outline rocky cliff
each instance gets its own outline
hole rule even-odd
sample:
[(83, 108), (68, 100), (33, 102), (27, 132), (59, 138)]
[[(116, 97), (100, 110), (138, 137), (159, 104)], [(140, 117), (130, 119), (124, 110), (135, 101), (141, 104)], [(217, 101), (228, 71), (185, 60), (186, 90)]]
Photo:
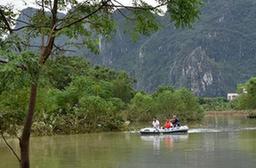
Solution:
[(175, 29), (173, 25), (168, 23), (168, 18), (164, 16), (159, 18), (164, 26), (160, 31), (156, 32), (149, 37), (142, 37), (137, 43), (133, 43), (128, 34), (124, 32), (123, 20), (117, 16), (120, 26), (112, 40), (102, 42), (102, 51), (100, 56), (92, 59), (96, 62), (119, 69), (123, 69), (127, 71), (137, 79), (137, 88), (147, 91), (151, 91), (160, 85), (169, 84), (178, 87), (187, 87), (194, 91), (197, 95), (204, 96), (225, 96), (227, 92), (235, 92), (237, 84), (243, 82), (256, 75), (256, 33), (255, 29), (256, 21), (256, 1), (252, 0), (213, 0), (205, 0), (201, 16), (199, 21), (195, 23), (191, 29)]
[(141, 37), (136, 43), (132, 41), (130, 36), (126, 30), (130, 28), (126, 25), (123, 17), (117, 13), (113, 14), (119, 26), (115, 34), (111, 40), (100, 39), (100, 55), (96, 56), (88, 53), (87, 50), (78, 50), (79, 55), (85, 55), (94, 63), (109, 66), (118, 69), (123, 69), (130, 73), (133, 77), (137, 79), (136, 88), (151, 92), (160, 85), (172, 85), (176, 87), (188, 87), (196, 94), (200, 96), (225, 96), (227, 92), (234, 92), (237, 84), (243, 82), (256, 75), (256, 33), (255, 29), (256, 23), (256, 0), (205, 0), (200, 19), (195, 23), (191, 29), (175, 29), (166, 16), (158, 17), (164, 27), (148, 37)]

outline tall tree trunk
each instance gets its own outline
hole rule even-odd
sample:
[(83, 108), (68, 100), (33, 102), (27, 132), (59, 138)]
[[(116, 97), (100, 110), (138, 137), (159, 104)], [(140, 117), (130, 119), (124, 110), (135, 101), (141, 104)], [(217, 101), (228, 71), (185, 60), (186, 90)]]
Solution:
[(28, 168), (30, 167), (29, 156), (29, 149), (30, 137), (31, 129), (33, 121), (33, 117), (35, 109), (37, 92), (37, 81), (33, 83), (32, 82), (31, 87), (30, 98), (28, 112), (24, 125), (24, 127), (20, 141), (20, 153), (21, 157), (20, 167), (23, 168)]

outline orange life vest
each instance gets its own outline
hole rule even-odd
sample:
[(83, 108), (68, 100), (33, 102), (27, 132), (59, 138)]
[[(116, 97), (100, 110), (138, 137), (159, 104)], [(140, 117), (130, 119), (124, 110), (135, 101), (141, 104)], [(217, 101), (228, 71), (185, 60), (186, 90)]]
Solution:
[(171, 128), (171, 123), (168, 119), (168, 121), (166, 121), (165, 126), (165, 128)]

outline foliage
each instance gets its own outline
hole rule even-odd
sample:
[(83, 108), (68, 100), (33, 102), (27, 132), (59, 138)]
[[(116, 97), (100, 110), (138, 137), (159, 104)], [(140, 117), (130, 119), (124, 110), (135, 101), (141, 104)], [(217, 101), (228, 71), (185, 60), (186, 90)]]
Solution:
[(47, 80), (53, 87), (61, 90), (68, 86), (72, 80), (75, 76), (85, 75), (89, 73), (90, 68), (90, 64), (85, 60), (80, 57), (73, 57), (71, 58), (62, 56), (58, 56), (53, 60), (49, 60), (46, 65), (46, 66), (43, 67), (43, 73), (42, 71), (43, 78)]
[(176, 26), (186, 27), (187, 26), (191, 26), (191, 22), (192, 23), (197, 19), (200, 12), (199, 10), (202, 4), (201, 0), (173, 0), (167, 2), (167, 6), (169, 13), (171, 19), (177, 21), (175, 22)]
[(238, 109), (256, 109), (256, 77), (252, 77), (252, 78), (247, 81), (247, 82), (243, 84), (238, 86), (238, 90), (240, 94), (236, 101)]
[(230, 110), (234, 108), (235, 108), (235, 102), (231, 102), (226, 99), (222, 97), (210, 98), (201, 97), (200, 99), (199, 97), (199, 102), (202, 108), (207, 111), (221, 111)]
[[(96, 121), (99, 120), (101, 126), (105, 128), (115, 129), (119, 129), (121, 121), (120, 114), (128, 104), (135, 94), (135, 92), (132, 87), (134, 82), (125, 72), (115, 72), (109, 68), (99, 67), (93, 67), (86, 61), (80, 58), (57, 57), (49, 58), (55, 54), (55, 50), (63, 51), (54, 42), (60, 37), (67, 37), (67, 40), (63, 40), (64, 46), (71, 45), (74, 40), (79, 40), (83, 46), (95, 53), (99, 53), (99, 37), (110, 38), (116, 27), (116, 20), (112, 15), (114, 10), (119, 11), (120, 5), (109, 0), (100, 1), (96, 0), (79, 2), (75, 0), (71, 1), (42, 1), (37, 3), (41, 8), (34, 11), (26, 20), (18, 19), (15, 21), (16, 14), (11, 6), (0, 6), (0, 30), (1, 36), (9, 35), (3, 40), (1, 40), (1, 57), (7, 60), (5, 64), (0, 67), (1, 87), (0, 94), (2, 98), (0, 101), (0, 107), (1, 119), (9, 114), (20, 114), (15, 117), (16, 124), (20, 125), (20, 116), (24, 116), (26, 110), (28, 110), (29, 92), (29, 86), (39, 86), (37, 98), (32, 98), (36, 103), (35, 128), (45, 127), (49, 126), (53, 132), (67, 125), (67, 120), (71, 119), (72, 123), (78, 121), (81, 114), (84, 121), (83, 124), (96, 129)], [(135, 21), (132, 31), (137, 37), (140, 34), (148, 35), (159, 28), (159, 24), (154, 14), (158, 14), (162, 13), (160, 7), (166, 4), (172, 21), (178, 26), (189, 26), (198, 16), (201, 3), (199, 0), (191, 0), (187, 1), (179, 0), (172, 1), (168, 0), (160, 0), (158, 6), (152, 6), (143, 1), (134, 1), (133, 6), (127, 7), (131, 9), (130, 16), (124, 16), (129, 24), (130, 17)], [(154, 98), (150, 95), (143, 95), (147, 97), (145, 98), (141, 95), (137, 95), (134, 100), (135, 106), (140, 106), (142, 111), (147, 109), (142, 106), (150, 106)], [(41, 42), (38, 50), (29, 51), (34, 46), (33, 42), (39, 37), (41, 37)], [(68, 11), (64, 16), (60, 12), (64, 10)], [(140, 105), (140, 100), (146, 101)], [(72, 47), (78, 47), (74, 43)], [(46, 11), (51, 8), (51, 12)], [(48, 38), (47, 44), (45, 38)], [(33, 109), (31, 114), (33, 118)], [(72, 5), (72, 9), (68, 8)]]
[[(35, 122), (33, 126), (34, 133), (40, 135), (58, 133), (68, 133), (87, 132), (94, 131), (98, 129), (103, 130), (117, 130), (122, 129), (123, 120), (121, 116), (121, 112), (125, 108), (125, 104), (129, 102), (134, 92), (131, 81), (133, 81), (128, 75), (123, 72), (116, 72), (110, 69), (103, 67), (94, 67), (87, 62), (84, 58), (74, 57), (60, 57), (49, 61), (46, 66), (42, 69), (41, 74), (40, 87), (37, 98)], [(13, 127), (11, 123), (14, 123), (20, 126), (28, 106), (27, 101), (28, 103), (29, 90), (28, 85), (14, 85), (11, 89), (4, 91), (0, 94), (0, 109), (1, 119), (5, 122), (1, 122), (1, 129), (9, 131)], [(13, 74), (14, 79), (21, 74)]]
[(129, 106), (128, 120), (137, 121), (145, 121), (152, 120), (152, 116), (156, 115), (155, 114), (154, 107), (154, 102), (153, 98), (149, 95), (139, 92), (135, 94), (135, 95), (131, 101), (131, 102)]
[(196, 97), (192, 93), (186, 89), (182, 88), (177, 90), (171, 89), (166, 89), (164, 90), (160, 88), (155, 94), (151, 95), (144, 94), (139, 92), (134, 97), (131, 101), (129, 108), (130, 115), (128, 118), (131, 120), (142, 121), (146, 121), (151, 120), (155, 115), (163, 119), (167, 117), (169, 118), (173, 115), (177, 115), (183, 122), (194, 121), (202, 119), (203, 114)]
[[(140, 92), (135, 92), (132, 86), (134, 81), (125, 73), (121, 71), (117, 72), (107, 68), (98, 66), (92, 67), (84, 58), (74, 57), (58, 57), (48, 62), (41, 72), (40, 88), (37, 97), (35, 121), (32, 127), (33, 134), (38, 135), (61, 134), (79, 133), (90, 132), (100, 130), (122, 130), (124, 127), (124, 121), (129, 120), (134, 122), (147, 121), (151, 121), (153, 116), (158, 116), (163, 119), (174, 114), (178, 115), (183, 122), (196, 120), (200, 120), (202, 116), (201, 110), (198, 105), (196, 97), (191, 92), (186, 89), (175, 89), (169, 86), (162, 86), (152, 95)], [(1, 129), (14, 134), (21, 126), (28, 106), (27, 101), (28, 101), (29, 91), (28, 85), (14, 85), (12, 89), (3, 91), (0, 95), (0, 107)]]
[[(120, 2), (108, 0), (95, 0), (78, 2), (77, 0), (66, 1), (60, 0), (56, 0), (50, 1), (46, 0), (36, 1), (36, 4), (41, 8), (37, 10), (26, 20), (15, 19), (15, 15), (12, 9), (7, 6), (0, 5), (0, 36), (11, 34), (8, 39), (11, 40), (9, 44), (14, 44), (13, 48), (7, 49), (4, 50), (22, 56), (15, 57), (21, 60), (14, 65), (24, 70), (27, 74), (29, 78), (29, 84), (31, 92), (28, 101), (28, 111), (24, 121), (24, 125), (20, 139), (20, 159), (14, 151), (14, 153), (20, 163), (21, 168), (30, 168), (29, 153), (29, 149), (30, 135), (34, 117), (37, 98), (38, 87), (42, 79), (40, 73), (49, 59), (54, 53), (54, 49), (64, 51), (56, 43), (56, 39), (62, 36), (69, 37), (64, 42), (64, 46), (73, 43), (73, 40), (79, 40), (81, 44), (94, 53), (99, 53), (100, 43), (100, 38), (104, 37), (108, 39), (115, 30), (115, 20), (112, 16), (113, 10), (119, 10)], [(153, 19), (148, 19), (153, 17), (152, 12), (158, 12), (161, 6), (166, 5), (173, 20), (179, 24), (176, 25), (190, 24), (198, 15), (197, 11), (199, 7), (197, 3), (201, 0), (192, 0), (186, 1), (178, 0), (174, 1), (170, 0), (165, 0), (161, 1), (155, 0), (161, 5), (153, 7), (142, 0), (138, 1), (133, 1), (133, 6), (130, 7), (135, 15), (136, 25), (134, 31), (144, 34), (157, 30), (158, 23)], [(95, 87), (82, 90), (85, 94), (89, 94), (82, 102), (78, 99), (81, 94), (77, 93), (78, 89), (74, 88), (73, 100), (68, 108), (71, 110), (75, 108), (72, 104), (79, 105), (86, 104), (90, 111), (109, 114), (105, 106), (112, 106), (105, 101), (111, 93), (111, 82), (89, 80), (89, 84), (91, 84)], [(42, 38), (40, 43), (37, 52), (27, 52), (28, 47), (34, 46), (32, 40), (38, 37)], [(99, 118), (95, 118), (96, 114), (89, 115), (89, 120), (102, 120)], [(15, 23), (14, 20), (23, 24), (22, 26), (14, 27)], [(18, 32), (25, 29), (23, 37), (19, 37)], [(65, 17), (58, 14), (62, 11), (66, 11)], [(8, 64), (13, 60), (8, 60), (3, 63)], [(1, 69), (3, 74), (9, 69)], [(86, 82), (81, 79), (81, 81), (87, 84), (87, 80), (91, 78), (86, 78)], [(40, 88), (47, 89), (47, 84)], [(50, 12), (46, 12), (46, 9), (50, 9)], [(91, 125), (95, 129), (95, 123)], [(187, 18), (181, 17), (174, 17), (177, 16), (184, 16)], [(185, 6), (180, 4), (185, 2)], [(81, 88), (79, 83), (77, 86)], [(121, 7), (124, 7), (121, 3)], [(172, 6), (170, 9), (170, 3)], [(5, 80), (8, 81), (7, 77)]]

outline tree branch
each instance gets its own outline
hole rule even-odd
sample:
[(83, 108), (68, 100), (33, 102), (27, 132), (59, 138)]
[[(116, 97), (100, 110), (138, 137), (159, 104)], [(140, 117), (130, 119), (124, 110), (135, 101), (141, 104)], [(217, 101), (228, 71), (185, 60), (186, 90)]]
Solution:
[(9, 144), (4, 136), (2, 130), (1, 132), (1, 136), (5, 143), (9, 149), (10, 151), (11, 149), (11, 151), (15, 157), (16, 157), (19, 162), (21, 162), (21, 159), (20, 158), (11, 145)]
[[(45, 48), (45, 38), (44, 34), (42, 34), (41, 39), (41, 50), (42, 50), (44, 46)], [(42, 10), (44, 17), (45, 15), (45, 11), (44, 0), (42, 0), (41, 4), (42, 2)]]
[(5, 23), (6, 27), (11, 34), (13, 32), (9, 23), (5, 15), (4, 16), (4, 12), (1, 8), (0, 10), (0, 14), (2, 18), (4, 23)]
[(25, 28), (34, 27), (31, 25), (25, 25), (27, 26), (23, 26), (15, 29), (11, 29), (12, 31), (12, 32), (21, 30)]
[(31, 25), (32, 26), (31, 24), (23, 20), (10, 18), (12, 20), (18, 22), (23, 23), (27, 25)]
[(71, 52), (75, 52), (75, 50), (67, 49), (62, 48), (66, 45), (65, 44), (61, 46), (57, 46), (55, 43), (54, 46), (56, 49), (56, 50), (64, 52), (68, 52), (66, 51)]
[(89, 14), (79, 19), (78, 19), (75, 21), (60, 28), (57, 28), (56, 31), (59, 31), (63, 29), (71, 26), (84, 20), (88, 18), (99, 11), (105, 6), (108, 4), (106, 3), (102, 3), (98, 8)]
[(44, 64), (50, 55), (52, 51), (55, 39), (56, 27), (58, 25), (56, 25), (58, 18), (57, 19), (58, 5), (58, 0), (54, 0), (53, 9), (51, 11), (52, 15), (51, 24), (51, 31), (49, 35), (48, 34), (48, 38), (47, 45), (46, 46), (42, 48), (41, 53), (40, 64)]
[[(135, 18), (132, 18), (128, 16), (118, 8), (116, 8), (119, 13), (125, 18), (129, 20), (135, 20)], [(118, 3), (120, 2), (113, 0)], [(112, 1), (111, 3), (114, 5)], [(122, 5), (121, 2), (120, 4)]]
[(43, 2), (38, 2), (40, 1), (36, 2), (36, 6), (37, 5), (40, 7), (48, 9), (50, 12), (52, 10), (51, 6), (48, 6), (44, 4), (44, 0), (41, 1)]
[(76, 6), (71, 9), (71, 11), (70, 11), (62, 18), (58, 20), (61, 21), (57, 26), (58, 27), (67, 19), (72, 19), (74, 15), (75, 17), (77, 10), (78, 9), (80, 9), (78, 8), (82, 6), (86, 3), (89, 3), (87, 2), (82, 2), (80, 3)]
[(124, 5), (118, 1), (116, 0), (112, 0), (118, 4), (116, 5), (112, 3), (112, 5), (107, 4), (109, 5), (107, 6), (118, 8), (134, 9), (143, 10), (153, 10), (159, 8), (168, 4), (168, 2), (162, 3), (158, 5), (154, 6), (144, 6), (146, 7), (140, 6), (134, 6)]

